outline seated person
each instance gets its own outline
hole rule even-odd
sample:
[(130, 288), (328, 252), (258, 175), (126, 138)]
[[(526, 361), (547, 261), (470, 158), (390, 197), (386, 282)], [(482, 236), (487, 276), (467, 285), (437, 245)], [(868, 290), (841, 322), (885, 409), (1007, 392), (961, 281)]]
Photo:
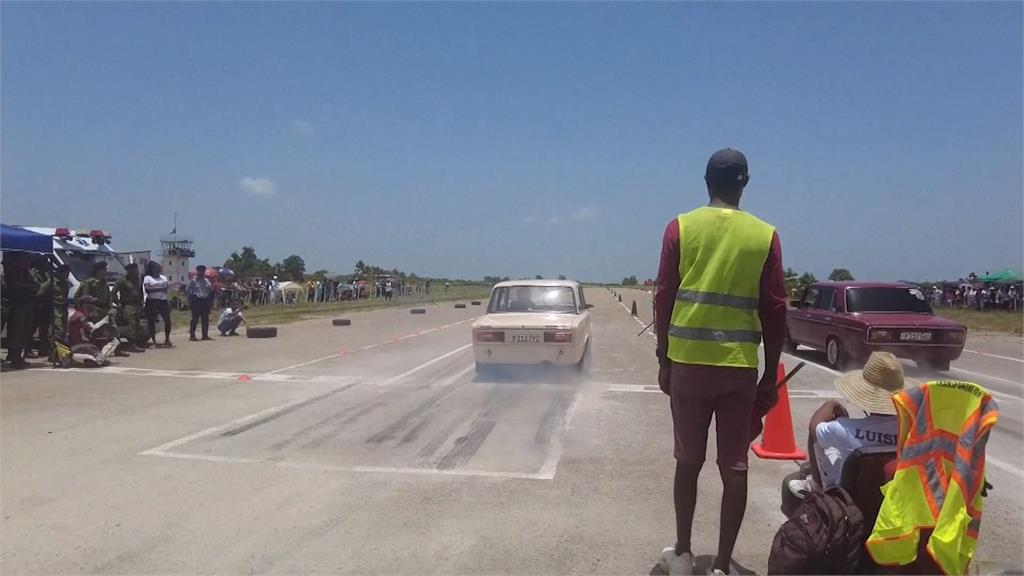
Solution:
[(827, 490), (839, 486), (846, 459), (857, 449), (863, 454), (896, 451), (898, 432), (898, 421), (892, 395), (915, 383), (905, 380), (902, 365), (890, 352), (873, 352), (863, 370), (848, 373), (835, 381), (836, 390), (852, 404), (865, 412), (865, 417), (851, 418), (845, 407), (835, 400), (826, 401), (810, 419), (807, 451), (809, 455), (809, 476), (788, 481), (789, 492), (802, 499), (804, 493), (818, 487)]
[(76, 305), (74, 313), (69, 317), (68, 324), (67, 343), (71, 352), (71, 361), (76, 364), (90, 367), (101, 366), (108, 363), (108, 357), (114, 354), (119, 344), (119, 339), (101, 336), (101, 330), (109, 321), (109, 317), (102, 319), (95, 323), (90, 320), (90, 316), (97, 301), (95, 297), (88, 295), (82, 295), (76, 299)]
[(241, 323), (247, 325), (246, 320), (242, 314), (240, 301), (234, 300), (231, 305), (223, 310), (219, 319), (217, 327), (221, 336), (237, 336), (236, 330)]
[(515, 292), (515, 297), (509, 306), (509, 310), (512, 311), (524, 312), (532, 309), (533, 303), (529, 289), (520, 288)]

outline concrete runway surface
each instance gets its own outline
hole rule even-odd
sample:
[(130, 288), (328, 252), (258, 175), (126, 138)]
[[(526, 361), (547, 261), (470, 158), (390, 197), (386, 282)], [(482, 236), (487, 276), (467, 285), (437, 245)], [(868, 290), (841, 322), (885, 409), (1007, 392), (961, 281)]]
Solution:
[[(277, 339), (221, 338), (133, 355), (106, 369), (56, 371), (42, 368), (4, 374), (0, 388), (2, 404), (2, 555), (2, 573), (134, 573), (645, 574), (653, 572), (661, 548), (674, 542), (672, 435), (668, 399), (657, 390), (653, 338), (636, 334), (650, 318), (650, 294), (625, 290), (622, 306), (603, 288), (588, 288), (587, 299), (594, 304), (593, 368), (586, 378), (545, 370), (483, 380), (474, 374), (468, 326), (482, 308), (454, 309), (451, 303), (428, 306), (425, 316), (394, 309), (352, 314), (352, 327), (332, 327), (329, 318), (282, 325)], [(1024, 502), (1021, 454), (1022, 361), (1020, 342), (972, 338), (953, 375), (973, 379), (999, 393), (1002, 420), (989, 445), (989, 478), (996, 488), (987, 500), (978, 557), (1020, 565)], [(748, 509), (735, 554), (739, 571), (763, 573), (772, 536), (781, 523), (779, 482), (796, 464), (752, 459)], [(694, 551), (705, 566), (717, 547), (719, 486), (712, 433), (694, 528)], [(835, 397), (832, 372), (820, 366), (821, 356), (800, 352), (810, 362), (789, 386), (798, 431), (823, 398)], [(640, 313), (636, 320), (627, 312), (634, 294)]]

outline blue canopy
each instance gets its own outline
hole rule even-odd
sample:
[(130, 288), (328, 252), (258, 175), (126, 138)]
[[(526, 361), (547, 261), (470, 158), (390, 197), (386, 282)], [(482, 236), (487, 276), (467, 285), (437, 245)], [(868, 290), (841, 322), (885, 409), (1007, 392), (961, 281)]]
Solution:
[(49, 254), (53, 252), (53, 241), (51, 237), (46, 235), (41, 234), (16, 226), (0, 224), (0, 250), (7, 251), (19, 251)]

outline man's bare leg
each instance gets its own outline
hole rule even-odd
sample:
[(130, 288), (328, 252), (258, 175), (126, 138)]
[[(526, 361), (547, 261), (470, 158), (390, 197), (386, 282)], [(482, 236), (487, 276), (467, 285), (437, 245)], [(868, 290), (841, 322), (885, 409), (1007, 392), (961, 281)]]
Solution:
[(697, 494), (698, 479), (702, 464), (683, 463), (677, 461), (674, 484), (674, 498), (676, 517), (677, 540), (675, 550), (675, 554), (691, 553), (691, 534)]
[(721, 468), (720, 472), (723, 483), (723, 492), (721, 506), (719, 543), (718, 554), (711, 569), (719, 569), (728, 574), (734, 547), (744, 516), (747, 499), (747, 471)]

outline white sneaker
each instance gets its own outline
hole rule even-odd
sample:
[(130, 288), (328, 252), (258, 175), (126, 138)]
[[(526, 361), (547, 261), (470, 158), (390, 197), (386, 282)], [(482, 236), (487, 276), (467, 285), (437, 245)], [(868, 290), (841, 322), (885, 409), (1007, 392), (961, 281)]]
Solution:
[(803, 479), (796, 479), (790, 480), (787, 484), (789, 491), (796, 497), (802, 500), (804, 499), (807, 493), (812, 491), (816, 485), (811, 475), (809, 475)]
[(684, 553), (676, 556), (674, 547), (666, 547), (662, 553), (659, 562), (659, 566), (664, 572), (670, 576), (688, 576), (693, 574), (694, 560), (692, 553)]
[(711, 575), (725, 575), (729, 574), (721, 570), (716, 568), (716, 569), (711, 570), (710, 568), (706, 573), (706, 574)]

